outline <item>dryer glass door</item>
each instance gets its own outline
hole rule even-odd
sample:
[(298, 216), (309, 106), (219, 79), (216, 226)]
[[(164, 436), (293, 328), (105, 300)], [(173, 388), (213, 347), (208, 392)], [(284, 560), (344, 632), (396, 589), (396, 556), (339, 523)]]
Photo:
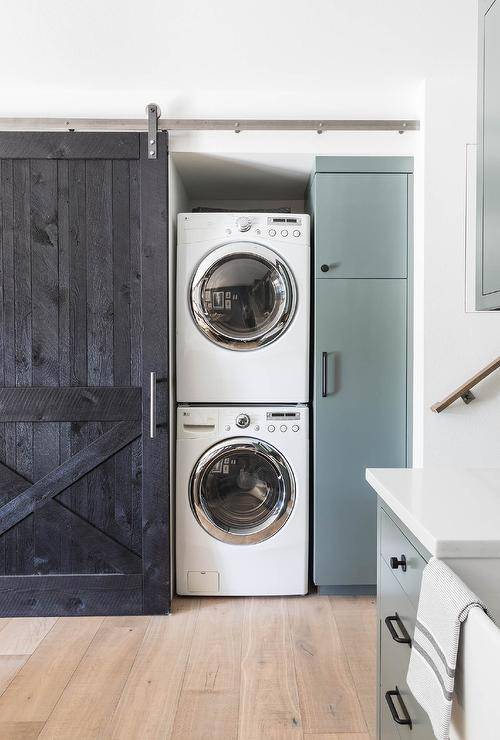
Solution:
[(296, 303), (296, 293), (295, 282), (287, 267), (273, 251), (256, 244), (239, 243), (231, 245), (229, 253), (227, 247), (215, 250), (200, 265), (193, 280), (191, 288), (191, 306), (194, 319), (201, 331), (214, 343), (232, 350), (249, 350), (258, 348), (276, 340), (287, 328), (294, 314)]
[(207, 532), (220, 541), (233, 544), (254, 544), (270, 538), (284, 525), (292, 512), (295, 500), (295, 481), (288, 463), (276, 448), (264, 442), (249, 438), (238, 438), (217, 444), (205, 453), (198, 462), (191, 477), (190, 491), (191, 507), (199, 523)]

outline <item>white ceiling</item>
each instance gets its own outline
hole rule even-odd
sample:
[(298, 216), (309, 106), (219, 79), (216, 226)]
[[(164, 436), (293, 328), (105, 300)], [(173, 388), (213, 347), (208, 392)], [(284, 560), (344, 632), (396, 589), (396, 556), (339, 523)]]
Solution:
[(176, 152), (171, 155), (188, 194), (192, 199), (273, 200), (282, 200), (287, 199), (302, 200), (314, 162), (314, 155), (306, 153), (292, 154), (227, 154), (221, 155), (187, 152)]

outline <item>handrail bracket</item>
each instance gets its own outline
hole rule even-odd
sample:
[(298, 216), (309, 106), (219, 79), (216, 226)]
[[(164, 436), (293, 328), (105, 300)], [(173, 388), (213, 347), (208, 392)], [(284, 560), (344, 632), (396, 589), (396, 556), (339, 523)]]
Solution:
[(472, 402), (476, 397), (472, 391), (468, 389), (468, 391), (461, 395), (461, 398), (465, 404), (468, 404)]

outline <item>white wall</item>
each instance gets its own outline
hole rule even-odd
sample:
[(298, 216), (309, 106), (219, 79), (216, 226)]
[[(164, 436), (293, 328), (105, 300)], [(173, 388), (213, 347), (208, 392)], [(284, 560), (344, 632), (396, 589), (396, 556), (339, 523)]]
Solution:
[(233, 0), (135, 3), (130, 0), (88, 1), (76, 4), (61, 0), (2, 3), (0, 62), (0, 115), (142, 116), (146, 102), (157, 101), (167, 116), (237, 117), (421, 117), (424, 126), (421, 134), (236, 134), (176, 135), (171, 146), (179, 151), (224, 151), (415, 154), (417, 159), (416, 186), (416, 355), (415, 464), (499, 465), (500, 378), (487, 380), (479, 390), (479, 399), (468, 407), (457, 404), (438, 417), (427, 408), (499, 352), (500, 315), (464, 313), (465, 144), (475, 140), (476, 0), (357, 0), (287, 0), (257, 0), (239, 5)]

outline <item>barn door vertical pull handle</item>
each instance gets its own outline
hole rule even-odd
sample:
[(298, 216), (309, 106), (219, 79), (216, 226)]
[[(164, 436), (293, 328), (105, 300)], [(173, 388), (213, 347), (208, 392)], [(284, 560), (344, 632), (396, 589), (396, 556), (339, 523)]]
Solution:
[(328, 393), (328, 384), (327, 380), (328, 364), (328, 352), (323, 351), (322, 354), (322, 398), (327, 397)]
[(156, 437), (156, 406), (157, 408), (156, 399), (156, 387), (157, 381), (156, 372), (152, 371), (150, 374), (150, 438), (153, 439)]

